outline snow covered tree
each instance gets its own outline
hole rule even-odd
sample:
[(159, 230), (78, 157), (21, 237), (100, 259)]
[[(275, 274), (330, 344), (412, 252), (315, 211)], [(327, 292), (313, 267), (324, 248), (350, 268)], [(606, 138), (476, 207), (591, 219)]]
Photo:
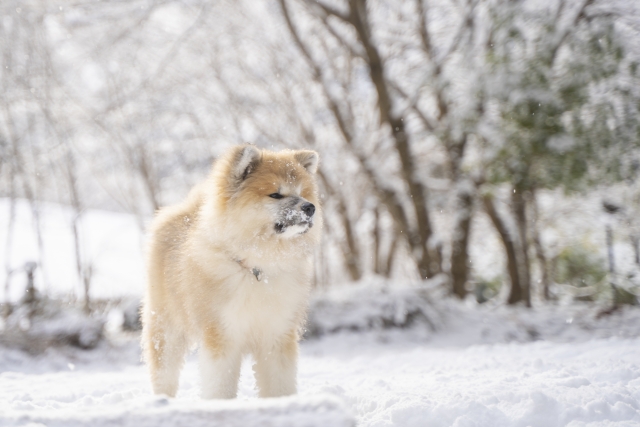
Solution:
[(487, 209), (505, 244), (511, 281), (510, 304), (522, 301), (529, 307), (531, 301), (531, 283), (529, 241), (533, 240), (540, 263), (546, 259), (535, 228), (529, 229), (528, 206), (535, 205), (536, 190), (561, 187), (568, 191), (584, 189), (595, 183), (620, 179), (628, 170), (629, 157), (619, 155), (638, 148), (637, 135), (629, 131), (637, 129), (637, 116), (629, 112), (635, 109), (626, 80), (631, 76), (628, 70), (634, 66), (628, 59), (613, 20), (608, 16), (600, 16), (588, 8), (595, 2), (589, 0), (571, 9), (565, 1), (557, 3), (557, 10), (526, 11), (517, 3), (505, 2), (491, 9), (494, 25), (489, 41), (488, 58), (490, 69), (486, 95), (495, 115), (488, 118), (497, 130), (497, 137), (488, 143), (493, 151), (487, 164), (485, 178), (490, 184), (508, 183), (511, 189), (511, 208), (513, 215), (514, 232), (505, 226), (509, 221), (499, 219), (490, 197), (484, 197)]

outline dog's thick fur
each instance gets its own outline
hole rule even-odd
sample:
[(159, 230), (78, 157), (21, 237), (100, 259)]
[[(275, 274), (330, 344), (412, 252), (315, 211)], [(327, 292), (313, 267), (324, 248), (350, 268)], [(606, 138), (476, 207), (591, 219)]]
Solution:
[(199, 344), (202, 397), (207, 398), (231, 398), (236, 397), (241, 363), (243, 355), (251, 353), (255, 359), (254, 371), (261, 398), (295, 393), (299, 332), (304, 322), (312, 272), (312, 252), (320, 237), (321, 219), (315, 178), (319, 155), (312, 151), (291, 151), (271, 152), (246, 145), (235, 147), (215, 163), (208, 180), (194, 188), (182, 204), (161, 209), (152, 224), (148, 260), (148, 285), (142, 314), (144, 359), (149, 366), (154, 393), (175, 396), (185, 355), (189, 348)]

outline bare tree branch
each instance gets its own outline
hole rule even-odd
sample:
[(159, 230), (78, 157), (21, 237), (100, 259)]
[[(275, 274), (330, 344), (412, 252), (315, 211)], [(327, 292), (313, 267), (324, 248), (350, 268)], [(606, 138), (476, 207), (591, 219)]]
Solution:
[(342, 12), (334, 8), (319, 1), (315, 0), (306, 0), (307, 4), (314, 8), (319, 9), (326, 15), (334, 16), (346, 22), (350, 23), (351, 16), (347, 13)]

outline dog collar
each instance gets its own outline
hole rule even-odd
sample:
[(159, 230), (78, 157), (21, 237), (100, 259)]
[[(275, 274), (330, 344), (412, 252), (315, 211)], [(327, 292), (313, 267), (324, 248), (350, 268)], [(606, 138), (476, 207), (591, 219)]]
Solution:
[(243, 259), (234, 258), (235, 261), (243, 268), (251, 272), (255, 277), (257, 281), (261, 281), (263, 275), (261, 269), (257, 267), (252, 267), (252, 268), (246, 265), (246, 264)]

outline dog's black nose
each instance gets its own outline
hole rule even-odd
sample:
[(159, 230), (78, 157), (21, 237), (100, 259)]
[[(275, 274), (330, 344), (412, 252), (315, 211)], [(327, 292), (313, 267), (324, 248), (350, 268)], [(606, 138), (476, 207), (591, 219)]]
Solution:
[(302, 211), (309, 217), (313, 216), (315, 211), (315, 207), (312, 203), (306, 202), (301, 207)]

